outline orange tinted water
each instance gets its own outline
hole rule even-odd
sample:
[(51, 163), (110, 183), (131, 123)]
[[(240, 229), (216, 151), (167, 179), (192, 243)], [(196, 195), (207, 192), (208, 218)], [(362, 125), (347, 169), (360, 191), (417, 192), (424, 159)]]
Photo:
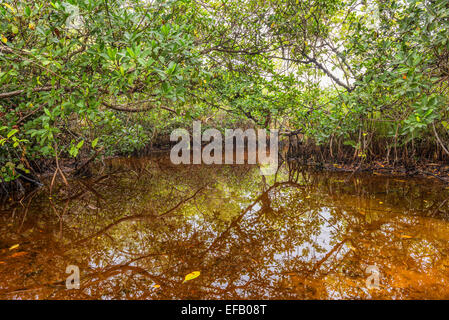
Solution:
[[(40, 189), (18, 203), (4, 204), (0, 212), (0, 298), (5, 299), (344, 299), (402, 299), (449, 298), (449, 189), (434, 179), (415, 179), (317, 172), (284, 166), (276, 176), (262, 177), (257, 166), (238, 165), (234, 166), (173, 166), (165, 156), (154, 156), (142, 159), (118, 159), (112, 161), (92, 178), (70, 181), (70, 189), (60, 186), (54, 189), (51, 198), (46, 188)], [(77, 265), (80, 270), (81, 286), (80, 290), (67, 290), (65, 285), (67, 265)], [(379, 269), (379, 288), (368, 288), (367, 284), (369, 265)], [(184, 282), (185, 276), (194, 271), (201, 272), (197, 278)]]

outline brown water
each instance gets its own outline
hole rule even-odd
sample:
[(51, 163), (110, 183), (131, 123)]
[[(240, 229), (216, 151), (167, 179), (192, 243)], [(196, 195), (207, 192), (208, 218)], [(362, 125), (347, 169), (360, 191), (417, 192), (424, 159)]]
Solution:
[[(5, 204), (0, 211), (0, 298), (5, 299), (353, 299), (402, 299), (449, 298), (449, 189), (434, 179), (410, 179), (389, 177), (327, 173), (284, 167), (274, 176), (263, 178), (256, 166), (174, 166), (163, 156), (153, 156), (145, 159), (125, 159), (112, 161), (93, 178), (70, 181), (70, 188), (56, 187), (50, 197), (47, 188), (40, 189), (18, 203)], [(81, 275), (81, 289), (68, 291), (65, 286), (67, 265), (78, 265)], [(379, 288), (367, 288), (367, 266), (376, 266), (380, 273)], [(200, 276), (183, 284), (184, 277), (194, 271), (200, 271)]]

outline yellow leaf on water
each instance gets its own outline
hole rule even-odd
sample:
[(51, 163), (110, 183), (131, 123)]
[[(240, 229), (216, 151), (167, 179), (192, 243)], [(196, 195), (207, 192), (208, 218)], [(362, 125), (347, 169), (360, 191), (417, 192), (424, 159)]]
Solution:
[(408, 235), (401, 235), (402, 238), (404, 238), (408, 239), (413, 238), (412, 236)]
[(186, 275), (184, 280), (183, 283), (187, 281), (193, 280), (194, 279), (198, 277), (199, 275), (200, 277), (200, 271), (196, 271), (192, 272)]
[(16, 244), (12, 246), (8, 249), (10, 250), (13, 250), (18, 248), (20, 245), (18, 244)]
[(158, 284), (156, 284), (151, 287), (155, 288), (160, 288), (160, 285)]

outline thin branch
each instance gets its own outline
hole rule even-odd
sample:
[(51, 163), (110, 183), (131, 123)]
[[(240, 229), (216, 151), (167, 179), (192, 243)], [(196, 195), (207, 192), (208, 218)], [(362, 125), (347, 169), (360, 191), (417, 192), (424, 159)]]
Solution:
[(432, 123), (434, 133), (437, 140), (441, 146), (444, 151), (445, 151), (445, 153), (449, 155), (449, 152), (444, 145), (441, 140), (437, 133), (436, 128), (434, 123)]
[[(10, 98), (16, 96), (20, 95), (27, 92), (27, 90), (23, 89), (19, 90), (17, 90), (8, 92), (0, 93), (0, 99)], [(51, 86), (44, 86), (42, 87), (37, 87), (33, 89), (32, 88), (32, 92), (39, 92), (50, 91), (54, 89), (57, 89), (57, 87)]]
[[(108, 108), (119, 111), (134, 113), (148, 111), (156, 108), (160, 108), (176, 114), (177, 114), (176, 110), (164, 106), (148, 105), (147, 106), (140, 108), (129, 108), (129, 106), (135, 105), (141, 103), (145, 103), (149, 102), (149, 100), (146, 100), (142, 101), (130, 104), (121, 104), (123, 105), (117, 104), (111, 104), (104, 102), (101, 103)], [(150, 101), (153, 102), (155, 101)]]

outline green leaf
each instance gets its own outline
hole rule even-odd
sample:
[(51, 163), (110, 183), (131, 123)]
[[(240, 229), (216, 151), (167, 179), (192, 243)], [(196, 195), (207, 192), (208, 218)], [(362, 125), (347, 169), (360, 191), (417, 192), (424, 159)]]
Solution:
[(16, 129), (14, 129), (12, 130), (7, 134), (7, 138), (10, 138), (11, 137), (19, 131)]
[(93, 149), (94, 148), (95, 148), (98, 142), (99, 138), (97, 138), (93, 140), (91, 144)]
[(76, 148), (79, 150), (83, 145), (84, 144), (84, 140), (82, 140), (77, 144)]

